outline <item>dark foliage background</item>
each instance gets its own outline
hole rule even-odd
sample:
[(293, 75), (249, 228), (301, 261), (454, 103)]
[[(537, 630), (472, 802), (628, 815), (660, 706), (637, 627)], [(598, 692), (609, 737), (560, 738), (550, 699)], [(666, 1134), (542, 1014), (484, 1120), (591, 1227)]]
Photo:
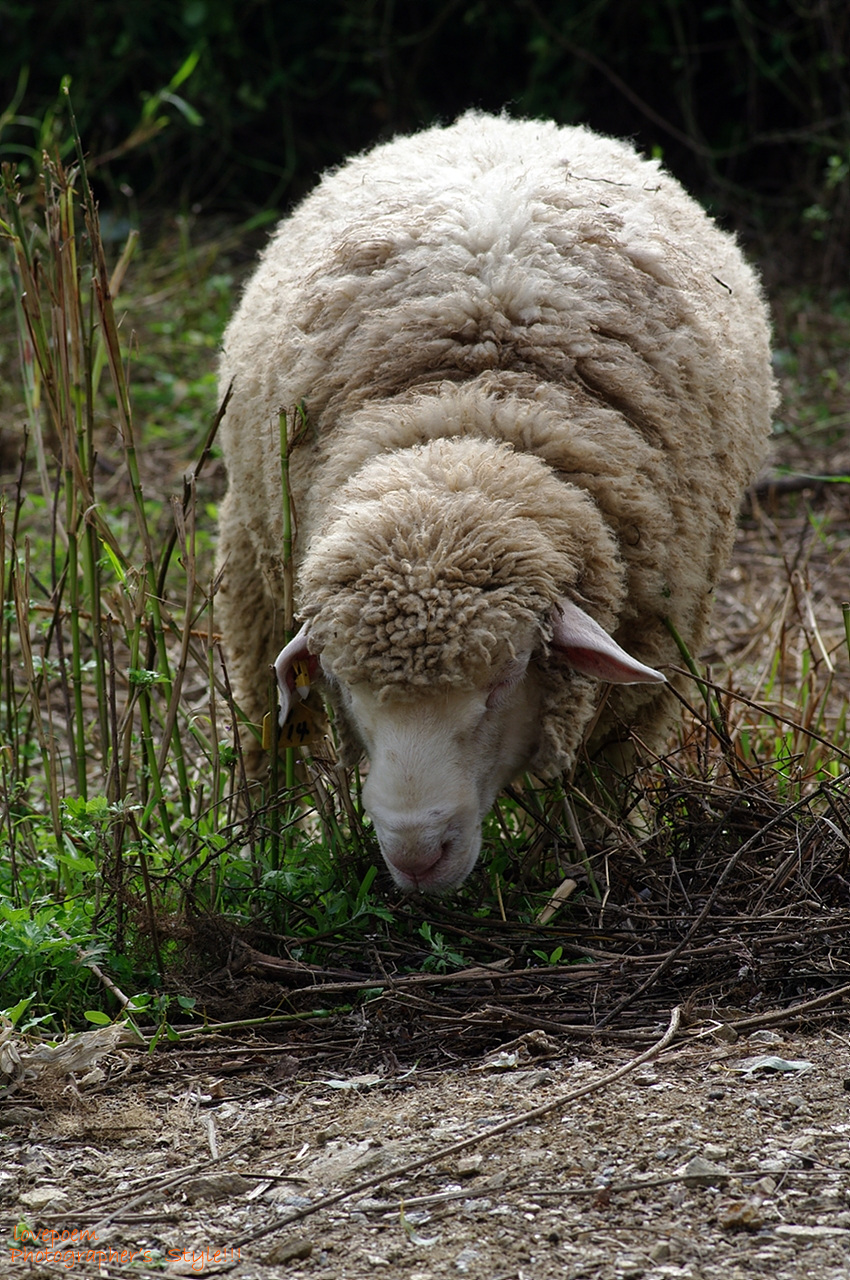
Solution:
[[(90, 0), (0, 0), (0, 109), (7, 108), (1, 150), (19, 161), (34, 144), (33, 127), (55, 104), (61, 77), (70, 75), (75, 106), (101, 189), (117, 206), (129, 199), (240, 212), (288, 204), (311, 185), (319, 171), (378, 138), (452, 117), (468, 105), (572, 122), (635, 138), (643, 150), (661, 153), (670, 169), (750, 238), (786, 234), (827, 279), (846, 268), (850, 223), (850, 8), (845, 0), (403, 0)], [(198, 61), (185, 81), (156, 99), (191, 55)]]

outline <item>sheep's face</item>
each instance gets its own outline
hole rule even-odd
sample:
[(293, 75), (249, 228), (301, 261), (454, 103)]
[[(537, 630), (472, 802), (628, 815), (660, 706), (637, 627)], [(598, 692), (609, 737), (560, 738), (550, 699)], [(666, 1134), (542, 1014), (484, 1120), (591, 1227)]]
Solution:
[(334, 688), (334, 698), (369, 756), (369, 772), (362, 797), (375, 826), (383, 856), (396, 882), (404, 889), (436, 892), (458, 886), (474, 867), (480, 849), (482, 820), (499, 792), (535, 755), (540, 731), (543, 694), (539, 662), (565, 662), (581, 675), (622, 683), (664, 682), (664, 676), (627, 655), (590, 616), (570, 600), (562, 599), (549, 620), (551, 643), (541, 650), (538, 626), (517, 631), (509, 648), (514, 655), (485, 668), (479, 679), (438, 687), (415, 688), (360, 679), (347, 682), (336, 672), (332, 653), (310, 654), (310, 623), (283, 649), (275, 664), (281, 699), (281, 715), (284, 719), (295, 694), (293, 662), (307, 659), (313, 678), (321, 671)]
[(481, 823), (500, 789), (525, 766), (534, 752), (539, 730), (540, 692), (533, 668), (529, 669), (527, 656), (510, 662), (484, 687), (448, 690), (416, 698), (381, 697), (366, 683), (338, 689), (347, 713), (364, 743), (370, 763), (362, 798), (375, 827), (383, 856), (396, 883), (405, 890), (442, 891), (461, 884), (476, 864), (481, 842)]

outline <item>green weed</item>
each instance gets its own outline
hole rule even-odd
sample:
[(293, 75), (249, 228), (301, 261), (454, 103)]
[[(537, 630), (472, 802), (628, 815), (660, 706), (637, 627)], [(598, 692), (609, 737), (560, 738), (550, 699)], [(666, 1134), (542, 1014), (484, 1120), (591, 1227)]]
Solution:
[[(168, 285), (178, 304), (150, 327), (153, 343), (143, 359), (126, 312), (139, 311), (140, 301), (120, 294), (132, 256), (129, 245), (109, 270), (77, 138), (77, 163), (68, 167), (56, 154), (44, 164), (44, 218), (32, 215), (11, 171), (5, 169), (1, 231), (9, 251), (5, 262), (17, 308), (18, 351), (27, 425), (26, 458), (0, 509), (0, 543), (3, 547), (0, 728), (3, 864), (0, 874), (4, 922), (0, 967), (7, 1004), (35, 992), (35, 1003), (74, 1023), (94, 1000), (98, 983), (75, 949), (96, 957), (134, 991), (163, 983), (174, 945), (162, 923), (190, 912), (229, 913), (233, 921), (283, 919), (292, 906), (305, 930), (322, 932), (368, 914), (374, 868), (363, 867), (347, 891), (330, 856), (360, 808), (345, 787), (346, 814), (318, 776), (300, 805), (273, 803), (271, 791), (247, 784), (239, 744), (253, 731), (233, 701), (214, 623), (214, 575), (209, 521), (217, 495), (203, 474), (214, 458), (215, 419), (202, 423), (215, 401), (210, 359), (232, 301), (229, 276), (205, 273), (184, 241), (180, 270), (200, 274), (190, 290)], [(295, 796), (291, 759), (282, 782)], [(138, 1009), (167, 1022), (150, 1001)], [(172, 495), (158, 470), (176, 477)], [(173, 458), (197, 457), (187, 472)], [(284, 830), (285, 860), (277, 851)], [(102, 997), (115, 1013), (114, 994)]]

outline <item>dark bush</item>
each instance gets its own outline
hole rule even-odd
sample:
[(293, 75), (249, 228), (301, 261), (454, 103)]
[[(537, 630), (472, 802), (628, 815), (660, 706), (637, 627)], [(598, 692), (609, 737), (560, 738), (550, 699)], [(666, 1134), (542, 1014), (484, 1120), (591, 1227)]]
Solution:
[[(240, 210), (285, 205), (307, 189), (321, 169), (382, 136), (452, 116), (469, 105), (577, 123), (635, 138), (646, 151), (656, 150), (683, 181), (749, 235), (781, 230), (818, 249), (822, 269), (833, 273), (846, 264), (850, 217), (850, 9), (845, 0), (722, 0), (714, 4), (680, 0), (389, 0), (242, 0), (90, 0), (83, 6), (72, 0), (0, 0), (0, 105), (13, 104), (0, 144), (7, 157), (34, 145), (34, 128), (19, 117), (41, 120), (54, 104), (62, 76), (72, 77), (72, 96), (101, 188), (117, 200), (122, 188), (150, 202)], [(157, 98), (191, 56), (198, 61), (184, 81)], [(15, 105), (22, 67), (28, 80)]]

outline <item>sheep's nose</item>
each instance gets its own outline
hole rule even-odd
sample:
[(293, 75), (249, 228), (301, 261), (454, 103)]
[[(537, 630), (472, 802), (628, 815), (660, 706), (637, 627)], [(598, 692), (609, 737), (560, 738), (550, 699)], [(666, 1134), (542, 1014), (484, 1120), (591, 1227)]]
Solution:
[(426, 875), (438, 862), (451, 852), (454, 844), (454, 833), (450, 823), (421, 825), (416, 822), (402, 825), (393, 825), (389, 829), (382, 823), (378, 829), (379, 840), (383, 854), (391, 868), (414, 880)]
[(405, 890), (441, 891), (459, 885), (467, 876), (477, 860), (481, 839), (480, 822), (474, 812), (464, 813), (437, 812), (433, 810), (421, 815), (392, 815), (371, 813), (384, 859), (396, 883)]

